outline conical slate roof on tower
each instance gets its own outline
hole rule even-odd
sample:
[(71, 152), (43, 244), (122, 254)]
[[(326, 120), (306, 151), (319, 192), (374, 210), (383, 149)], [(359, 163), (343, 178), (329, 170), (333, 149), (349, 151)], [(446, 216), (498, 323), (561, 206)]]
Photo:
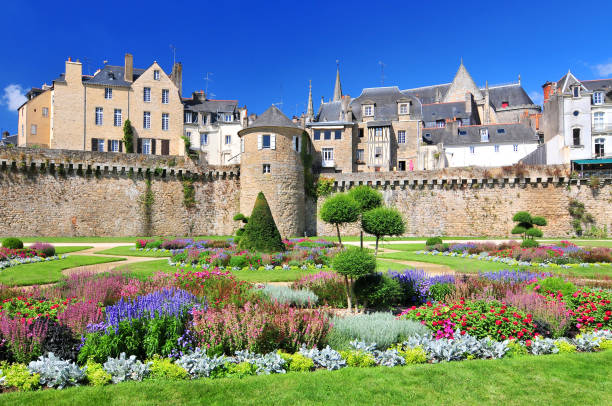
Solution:
[(334, 90), (333, 101), (340, 101), (342, 98), (342, 91), (341, 87), (339, 69), (339, 65), (337, 68), (337, 72)]
[(275, 106), (273, 105), (258, 117), (255, 120), (248, 128), (265, 127), (298, 127), (298, 125), (292, 122), (288, 117), (284, 115), (282, 111)]

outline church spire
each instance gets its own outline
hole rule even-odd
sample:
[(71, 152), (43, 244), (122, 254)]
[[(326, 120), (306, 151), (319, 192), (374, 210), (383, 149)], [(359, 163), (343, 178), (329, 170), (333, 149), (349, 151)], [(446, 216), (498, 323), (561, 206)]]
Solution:
[(312, 121), (314, 117), (314, 111), (312, 95), (312, 89), (311, 80), (309, 80), (309, 93), (307, 110), (307, 114), (306, 114), (308, 121)]
[(334, 90), (333, 101), (340, 101), (342, 98), (342, 92), (340, 80), (339, 67), (339, 62), (337, 59), (337, 72)]

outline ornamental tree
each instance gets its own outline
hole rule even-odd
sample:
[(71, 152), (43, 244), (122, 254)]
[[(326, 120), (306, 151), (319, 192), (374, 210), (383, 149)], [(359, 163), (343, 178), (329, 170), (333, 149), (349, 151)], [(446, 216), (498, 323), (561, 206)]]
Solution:
[(366, 212), (362, 216), (362, 227), (365, 232), (374, 235), (376, 238), (376, 244), (375, 255), (377, 255), (379, 243), (379, 239), (384, 236), (402, 235), (405, 231), (405, 223), (399, 211), (395, 208), (379, 207)]
[[(355, 200), (359, 208), (359, 212), (360, 218), (366, 212), (382, 205), (383, 199), (382, 194), (378, 191), (366, 185), (360, 185), (353, 188), (348, 192), (348, 196)], [(360, 229), (360, 245), (363, 250), (363, 228)]]
[(133, 153), (134, 151), (134, 143), (133, 128), (129, 119), (128, 119), (124, 121), (123, 132), (124, 133), (123, 140), (126, 153)]
[(341, 247), (343, 246), (339, 229), (341, 224), (356, 222), (359, 218), (359, 207), (355, 200), (344, 193), (338, 193), (326, 199), (321, 208), (320, 213), (320, 217), (324, 222), (335, 225), (337, 230), (338, 239)]
[(355, 247), (351, 247), (346, 250), (339, 253), (333, 258), (333, 269), (339, 274), (344, 276), (347, 299), (347, 304), (350, 312), (352, 308), (352, 285), (354, 280), (362, 276), (370, 274), (374, 272), (376, 268), (376, 259), (367, 250), (363, 250)]
[(274, 220), (269, 206), (263, 193), (259, 192), (254, 205), (252, 213), (244, 227), (244, 231), (240, 237), (239, 248), (245, 250), (268, 252), (280, 252), (284, 251), (285, 247), (280, 234)]
[(516, 213), (513, 217), (513, 221), (518, 222), (518, 224), (512, 229), (511, 233), (521, 235), (523, 240), (530, 239), (539, 238), (543, 236), (543, 232), (535, 226), (546, 226), (547, 222), (545, 218), (537, 216), (532, 216), (529, 212), (525, 211), (521, 211)]

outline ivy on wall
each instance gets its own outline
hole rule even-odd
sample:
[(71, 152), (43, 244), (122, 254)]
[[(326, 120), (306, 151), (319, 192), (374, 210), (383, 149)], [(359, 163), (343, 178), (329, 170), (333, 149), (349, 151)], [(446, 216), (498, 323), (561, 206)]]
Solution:
[(143, 221), (144, 229), (144, 233), (147, 237), (152, 234), (152, 209), (154, 202), (154, 195), (152, 189), (151, 173), (148, 169), (145, 175), (145, 190), (142, 195), (140, 200), (142, 208)]
[(312, 197), (316, 197), (316, 190), (313, 172), (312, 169), (313, 156), (309, 151), (311, 150), (310, 145), (310, 138), (305, 130), (301, 138), (301, 147), (300, 156), (303, 167), (304, 173), (304, 186), (306, 195)]
[(196, 206), (195, 193), (194, 183), (192, 179), (186, 179), (182, 181), (183, 189), (183, 204), (187, 209), (191, 209)]

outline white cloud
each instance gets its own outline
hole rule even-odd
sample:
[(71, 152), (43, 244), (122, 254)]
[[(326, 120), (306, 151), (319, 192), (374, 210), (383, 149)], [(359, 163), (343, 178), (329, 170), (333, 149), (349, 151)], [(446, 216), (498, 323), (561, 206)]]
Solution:
[(529, 97), (532, 99), (535, 104), (540, 105), (543, 103), (543, 93), (540, 91), (533, 91), (529, 93)]
[(21, 85), (17, 84), (10, 84), (4, 88), (4, 93), (0, 99), (0, 104), (4, 104), (7, 105), (8, 110), (15, 111), (26, 101), (25, 92)]
[(608, 63), (595, 65), (595, 69), (598, 74), (606, 77), (612, 75), (612, 61)]

